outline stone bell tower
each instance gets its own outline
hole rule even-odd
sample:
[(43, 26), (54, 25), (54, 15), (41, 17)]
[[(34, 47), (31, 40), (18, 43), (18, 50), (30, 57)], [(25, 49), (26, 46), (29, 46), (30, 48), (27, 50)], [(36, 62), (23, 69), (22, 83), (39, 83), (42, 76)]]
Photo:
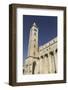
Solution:
[(25, 70), (24, 74), (37, 74), (39, 70), (39, 66), (38, 63), (39, 65), (38, 61), (39, 63), (38, 57), (39, 53), (38, 42), (38, 28), (35, 22), (34, 22), (30, 30), (29, 39), (28, 48), (28, 52), (27, 59), (25, 61)]
[(38, 28), (35, 22), (34, 22), (30, 30), (29, 40), (28, 51), (28, 58), (29, 56), (34, 57), (38, 57)]

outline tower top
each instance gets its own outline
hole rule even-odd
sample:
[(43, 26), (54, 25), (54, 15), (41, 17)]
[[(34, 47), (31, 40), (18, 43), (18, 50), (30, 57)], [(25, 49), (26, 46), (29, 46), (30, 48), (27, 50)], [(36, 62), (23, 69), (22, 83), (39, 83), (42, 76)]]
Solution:
[(37, 27), (36, 23), (34, 21), (33, 26), (36, 27)]

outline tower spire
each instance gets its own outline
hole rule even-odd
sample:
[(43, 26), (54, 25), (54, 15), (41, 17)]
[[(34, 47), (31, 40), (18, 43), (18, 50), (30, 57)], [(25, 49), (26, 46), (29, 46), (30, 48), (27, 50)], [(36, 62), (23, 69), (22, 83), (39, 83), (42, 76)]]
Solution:
[(36, 23), (34, 21), (33, 26), (36, 26)]
[(37, 28), (37, 26), (35, 22), (34, 21), (33, 26)]

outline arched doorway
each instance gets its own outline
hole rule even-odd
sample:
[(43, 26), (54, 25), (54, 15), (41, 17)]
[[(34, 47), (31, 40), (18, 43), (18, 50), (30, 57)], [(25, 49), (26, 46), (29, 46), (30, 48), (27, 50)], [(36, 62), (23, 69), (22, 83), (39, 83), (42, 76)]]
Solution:
[(34, 60), (32, 67), (32, 74), (36, 73), (35, 72), (36, 62)]

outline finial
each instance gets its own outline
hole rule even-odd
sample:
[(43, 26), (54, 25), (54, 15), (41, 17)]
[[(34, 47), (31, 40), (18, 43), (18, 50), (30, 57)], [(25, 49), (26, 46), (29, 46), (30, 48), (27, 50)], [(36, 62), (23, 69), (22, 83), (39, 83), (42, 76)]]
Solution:
[(33, 26), (37, 27), (36, 23), (34, 21)]

